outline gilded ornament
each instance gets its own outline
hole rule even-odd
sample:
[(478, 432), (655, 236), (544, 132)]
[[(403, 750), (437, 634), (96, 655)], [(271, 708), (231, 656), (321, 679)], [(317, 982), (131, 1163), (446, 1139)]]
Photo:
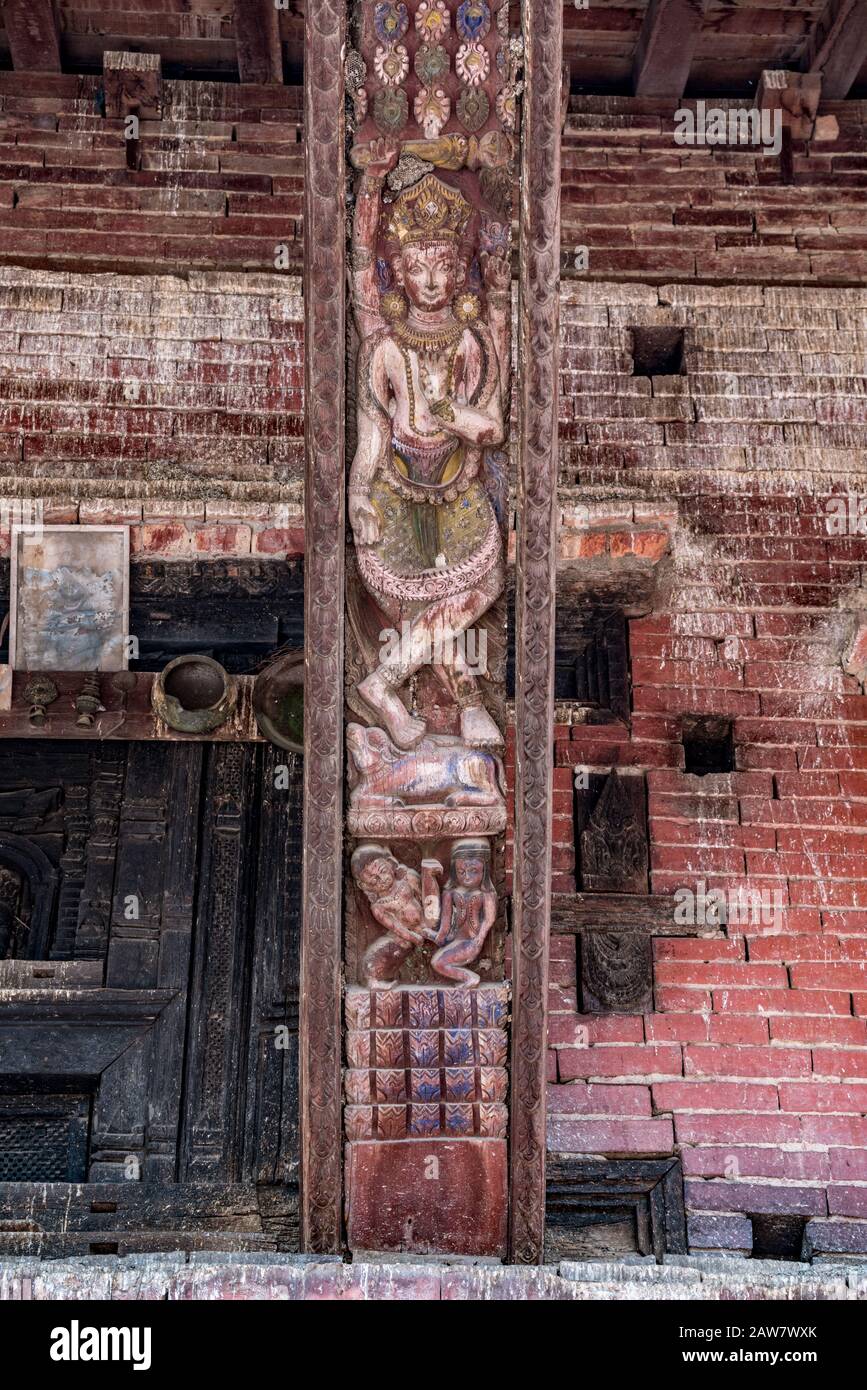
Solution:
[(472, 208), (459, 191), (445, 184), (434, 175), (429, 175), (418, 184), (404, 192), (393, 204), (387, 235), (402, 248), (411, 243), (447, 240), (460, 240), (472, 216)]
[(406, 318), (408, 311), (408, 302), (401, 291), (389, 291), (381, 297), (380, 306), (384, 318), (393, 324), (397, 324)]
[(481, 311), (481, 304), (478, 296), (470, 291), (465, 291), (457, 295), (453, 302), (453, 312), (458, 321), (463, 324), (471, 323), (480, 317)]

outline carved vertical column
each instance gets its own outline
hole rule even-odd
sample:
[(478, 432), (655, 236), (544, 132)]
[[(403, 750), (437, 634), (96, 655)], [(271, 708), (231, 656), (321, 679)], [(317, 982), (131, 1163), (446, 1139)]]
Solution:
[(346, 0), (319, 0), (305, 8), (305, 355), (306, 449), (305, 524), (306, 528), (305, 599), (306, 694), (301, 991), (302, 1240), (305, 1249), (322, 1253), (341, 1248), (341, 919), (343, 863), (343, 664), (345, 304), (344, 46)]
[(350, 368), (355, 407), (348, 503), (352, 542), (347, 567), (347, 733), (351, 851), (346, 938), (346, 1232), (351, 1249), (506, 1255), (509, 985), (504, 977), (502, 847), (506, 819), (503, 764), (506, 546), (509, 470), (507, 443), (511, 381), (511, 223), (520, 46), (509, 41), (507, 0), (356, 0), (346, 76), (352, 99), (352, 301), (358, 351)]
[(562, 6), (547, 0), (522, 0), (526, 87), (524, 100), (521, 192), (520, 359), (522, 365), (518, 521), (518, 561), (516, 623), (516, 809), (513, 938), (513, 978), (510, 1259), (517, 1263), (537, 1263), (543, 1258), (545, 1197), (545, 1099), (547, 1028), (548, 943), (551, 897), (551, 841), (554, 625), (556, 586), (556, 507), (558, 388)]

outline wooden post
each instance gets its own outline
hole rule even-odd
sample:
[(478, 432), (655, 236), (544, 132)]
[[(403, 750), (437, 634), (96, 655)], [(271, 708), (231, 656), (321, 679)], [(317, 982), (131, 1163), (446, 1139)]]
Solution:
[(518, 551), (516, 629), (516, 810), (513, 931), (513, 1010), (510, 1136), (510, 1259), (516, 1263), (538, 1263), (543, 1259), (545, 1204), (545, 1104), (547, 1029), (548, 939), (551, 901), (551, 817), (552, 805), (554, 622), (556, 583), (556, 500), (558, 424), (561, 86), (563, 7), (548, 0), (524, 0), (525, 92), (522, 139), (519, 346), (521, 419), (517, 523)]
[(306, 535), (305, 602), (306, 691), (300, 1032), (302, 1167), (302, 1248), (323, 1254), (341, 1249), (341, 946), (343, 823), (343, 620), (345, 495), (345, 219), (344, 80), (345, 0), (320, 0), (307, 8), (305, 26), (305, 200), (304, 243), (306, 455), (305, 518)]

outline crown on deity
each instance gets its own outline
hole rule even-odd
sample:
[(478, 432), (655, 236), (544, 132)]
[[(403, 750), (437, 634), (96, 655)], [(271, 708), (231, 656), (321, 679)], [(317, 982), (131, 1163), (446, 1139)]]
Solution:
[(473, 214), (473, 209), (459, 191), (445, 184), (433, 174), (429, 174), (417, 184), (401, 193), (392, 205), (391, 216), (386, 235), (401, 249), (410, 244), (425, 242), (451, 241), (460, 242)]

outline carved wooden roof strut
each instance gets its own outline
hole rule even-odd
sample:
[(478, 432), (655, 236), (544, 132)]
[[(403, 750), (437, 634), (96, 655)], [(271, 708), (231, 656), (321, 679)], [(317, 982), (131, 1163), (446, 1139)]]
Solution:
[(521, 361), (516, 632), (516, 784), (515, 871), (513, 909), (513, 985), (511, 1150), (510, 1155), (510, 1259), (516, 1263), (541, 1263), (544, 1245), (546, 1117), (545, 1105), (547, 1026), (548, 934), (551, 900), (551, 846), (557, 450), (558, 425), (560, 202), (560, 121), (563, 14), (547, 0), (524, 0), (525, 84), (522, 132), (519, 355)]

